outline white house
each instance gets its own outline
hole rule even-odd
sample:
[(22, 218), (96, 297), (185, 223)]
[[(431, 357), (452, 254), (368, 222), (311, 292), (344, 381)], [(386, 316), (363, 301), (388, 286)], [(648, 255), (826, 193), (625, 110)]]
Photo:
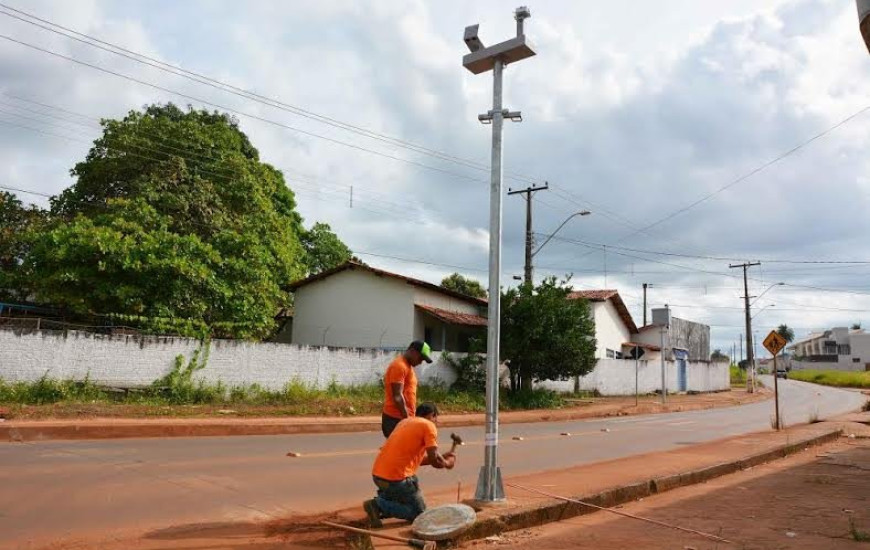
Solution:
[(791, 344), (788, 349), (793, 355), (792, 368), (797, 370), (805, 369), (858, 371), (870, 371), (870, 333), (866, 333), (863, 329), (849, 329), (845, 327), (836, 327), (831, 329), (816, 333), (812, 333), (806, 337)]
[[(630, 313), (617, 290), (584, 290), (572, 292), (567, 298), (572, 299), (584, 299), (589, 300), (595, 324), (597, 348), (595, 358), (600, 359), (618, 359), (628, 356), (633, 345), (634, 336), (638, 333), (638, 329), (632, 318)], [(658, 349), (654, 346), (648, 346), (644, 344), (643, 347)]]
[(292, 284), (289, 288), (294, 292), (294, 315), (291, 340), (293, 344), (342, 347), (393, 349), (404, 349), (412, 340), (421, 339), (429, 343), (435, 351), (467, 351), (471, 338), (485, 335), (487, 302), (420, 280), (381, 270), (354, 262), (348, 262), (335, 268)]

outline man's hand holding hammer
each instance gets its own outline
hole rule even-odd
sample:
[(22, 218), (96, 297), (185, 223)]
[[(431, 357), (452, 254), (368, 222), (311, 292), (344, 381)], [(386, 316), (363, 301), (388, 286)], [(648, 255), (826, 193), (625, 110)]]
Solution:
[(455, 433), (451, 433), (452, 446), (449, 451), (442, 456), (444, 460), (444, 465), (441, 467), (448, 469), (452, 469), (455, 467), (456, 459), (456, 450), (457, 446), (463, 445), (463, 441), (461, 437)]

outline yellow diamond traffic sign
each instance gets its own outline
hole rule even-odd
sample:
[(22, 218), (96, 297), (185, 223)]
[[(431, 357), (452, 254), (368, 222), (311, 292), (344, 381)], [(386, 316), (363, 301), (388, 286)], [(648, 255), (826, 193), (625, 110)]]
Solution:
[(771, 331), (763, 342), (764, 347), (774, 356), (782, 350), (787, 344), (785, 338), (775, 331)]

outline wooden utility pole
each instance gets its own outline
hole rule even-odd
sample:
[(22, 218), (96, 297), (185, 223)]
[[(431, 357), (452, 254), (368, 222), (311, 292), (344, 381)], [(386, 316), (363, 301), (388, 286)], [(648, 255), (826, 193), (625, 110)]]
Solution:
[(746, 328), (746, 347), (747, 365), (750, 372), (747, 378), (747, 392), (754, 393), (756, 388), (755, 375), (755, 363), (752, 344), (752, 336), (750, 306), (748, 290), (748, 278), (747, 271), (749, 267), (760, 265), (760, 262), (746, 262), (741, 264), (729, 264), (729, 268), (742, 268), (744, 281), (745, 322)]
[(524, 283), (529, 285), (533, 284), (532, 252), (534, 241), (532, 219), (532, 193), (543, 190), (548, 190), (548, 183), (545, 182), (545, 185), (540, 187), (530, 187), (520, 190), (513, 190), (509, 189), (508, 195), (526, 194), (525, 198), (527, 203), (526, 208), (526, 230), (525, 253), (524, 278)]
[(647, 326), (647, 289), (653, 287), (653, 285), (648, 283), (643, 283), (643, 326)]

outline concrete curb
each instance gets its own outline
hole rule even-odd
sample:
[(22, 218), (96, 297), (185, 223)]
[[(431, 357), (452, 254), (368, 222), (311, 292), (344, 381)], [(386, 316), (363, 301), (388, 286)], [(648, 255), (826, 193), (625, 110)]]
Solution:
[[(603, 491), (595, 494), (571, 497), (603, 507), (612, 507), (675, 489), (707, 481), (794, 454), (808, 447), (820, 445), (838, 439), (842, 434), (842, 430), (834, 429), (821, 434), (809, 437), (753, 455), (708, 467), (669, 476), (656, 478)], [(567, 519), (596, 512), (596, 510), (582, 505), (553, 499), (532, 505), (501, 511), (494, 511), (493, 515), (480, 518), (477, 523), (456, 542), (480, 539), (510, 531), (539, 526), (548, 523)], [(369, 549), (374, 547), (369, 540)]]
[[(75, 421), (8, 421), (0, 423), (0, 441), (19, 442), (66, 440), (179, 437), (197, 437), (316, 434), (334, 433), (377, 432), (381, 430), (380, 419), (369, 418), (352, 419), (323, 418), (316, 421), (279, 418), (246, 419), (242, 418), (215, 419), (211, 418), (195, 419), (102, 419)], [(772, 394), (766, 392), (737, 404), (725, 403), (683, 403), (675, 406), (673, 410), (657, 410), (653, 407), (630, 413), (617, 409), (608, 412), (573, 409), (507, 412), (500, 415), (500, 424), (558, 422), (607, 418), (645, 414), (663, 414), (747, 405), (772, 398)], [(485, 418), (483, 414), (443, 415), (440, 422), (441, 428), (482, 426)]]

